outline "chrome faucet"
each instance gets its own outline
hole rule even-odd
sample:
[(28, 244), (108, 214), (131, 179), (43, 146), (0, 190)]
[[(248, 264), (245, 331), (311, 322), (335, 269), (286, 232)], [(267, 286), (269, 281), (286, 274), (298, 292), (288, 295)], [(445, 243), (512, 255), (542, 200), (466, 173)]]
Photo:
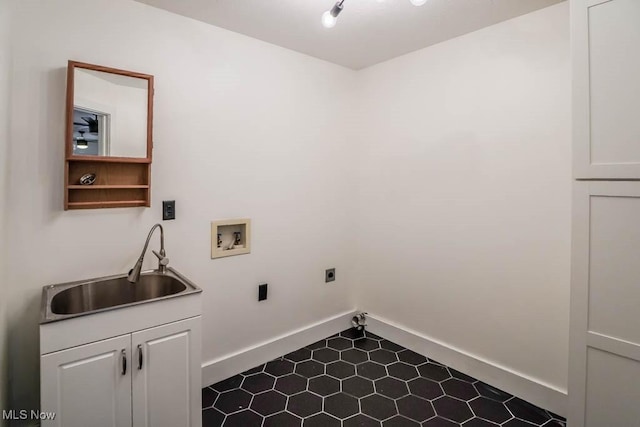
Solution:
[(166, 257), (166, 253), (164, 247), (164, 232), (161, 224), (155, 224), (151, 229), (146, 240), (143, 250), (139, 258), (133, 268), (129, 271), (127, 280), (132, 283), (136, 283), (140, 277), (143, 261), (151, 238), (156, 228), (160, 228), (160, 251), (159, 253), (152, 249), (153, 254), (159, 259), (158, 270), (162, 273), (166, 273), (166, 267), (170, 260)]

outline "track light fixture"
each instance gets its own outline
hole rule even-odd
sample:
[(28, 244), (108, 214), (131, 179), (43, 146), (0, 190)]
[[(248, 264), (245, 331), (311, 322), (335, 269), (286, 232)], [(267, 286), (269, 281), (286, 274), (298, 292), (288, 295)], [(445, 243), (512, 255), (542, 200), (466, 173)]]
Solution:
[[(322, 18), (322, 23), (324, 27), (328, 28), (332, 28), (336, 25), (338, 16), (342, 11), (344, 6), (343, 5), (345, 0), (338, 0), (333, 7), (329, 10), (323, 13)], [(415, 6), (421, 6), (425, 4), (428, 0), (410, 0), (411, 4)], [(383, 0), (377, 0), (380, 2)]]
[(325, 12), (322, 16), (322, 23), (324, 27), (329, 28), (334, 27), (337, 21), (337, 16), (342, 12), (344, 0), (338, 0), (334, 6), (329, 10)]

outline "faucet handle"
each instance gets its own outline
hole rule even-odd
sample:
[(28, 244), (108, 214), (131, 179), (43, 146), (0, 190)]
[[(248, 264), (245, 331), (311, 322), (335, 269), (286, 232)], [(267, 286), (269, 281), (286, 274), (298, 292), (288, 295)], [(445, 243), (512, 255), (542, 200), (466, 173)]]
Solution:
[(169, 258), (165, 256), (161, 255), (161, 254), (154, 250), (152, 250), (152, 253), (159, 259), (159, 263), (161, 266), (165, 266), (168, 265), (169, 261)]

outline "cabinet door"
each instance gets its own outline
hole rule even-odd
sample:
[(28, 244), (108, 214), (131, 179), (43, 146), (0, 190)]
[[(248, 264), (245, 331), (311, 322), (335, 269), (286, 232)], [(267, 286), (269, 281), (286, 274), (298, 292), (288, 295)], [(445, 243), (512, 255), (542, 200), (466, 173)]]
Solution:
[(138, 332), (132, 335), (132, 346), (135, 357), (133, 372), (133, 421), (135, 427), (201, 427), (201, 365), (200, 316), (185, 320)]
[(571, 0), (573, 70), (574, 172), (575, 178), (640, 178), (640, 48), (640, 0)]
[(124, 427), (131, 426), (131, 369), (130, 365), (131, 345), (131, 335), (126, 335), (41, 356), (41, 411), (56, 412), (55, 420), (42, 421), (42, 427)]
[(640, 182), (579, 182), (575, 184), (571, 305), (571, 330), (569, 392), (569, 427), (640, 427), (640, 289)]

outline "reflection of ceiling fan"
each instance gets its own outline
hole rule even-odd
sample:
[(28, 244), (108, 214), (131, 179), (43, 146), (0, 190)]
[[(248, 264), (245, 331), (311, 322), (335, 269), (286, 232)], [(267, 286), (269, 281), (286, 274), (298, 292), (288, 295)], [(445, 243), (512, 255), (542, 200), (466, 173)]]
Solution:
[(74, 141), (77, 148), (81, 149), (85, 149), (88, 148), (88, 143), (90, 142), (94, 143), (99, 142), (97, 138), (93, 136), (89, 136), (85, 137), (86, 130), (79, 130), (80, 136), (77, 136), (73, 138)]
[(84, 137), (85, 130), (79, 130), (80, 136), (75, 138), (74, 139), (76, 143), (76, 147), (79, 149), (87, 149), (88, 147), (88, 142)]
[(73, 124), (77, 126), (80, 126), (89, 127), (89, 132), (92, 133), (98, 133), (98, 120), (97, 115), (94, 115), (94, 117), (88, 116), (83, 116), (81, 117), (84, 122), (85, 123), (79, 122), (74, 122)]

